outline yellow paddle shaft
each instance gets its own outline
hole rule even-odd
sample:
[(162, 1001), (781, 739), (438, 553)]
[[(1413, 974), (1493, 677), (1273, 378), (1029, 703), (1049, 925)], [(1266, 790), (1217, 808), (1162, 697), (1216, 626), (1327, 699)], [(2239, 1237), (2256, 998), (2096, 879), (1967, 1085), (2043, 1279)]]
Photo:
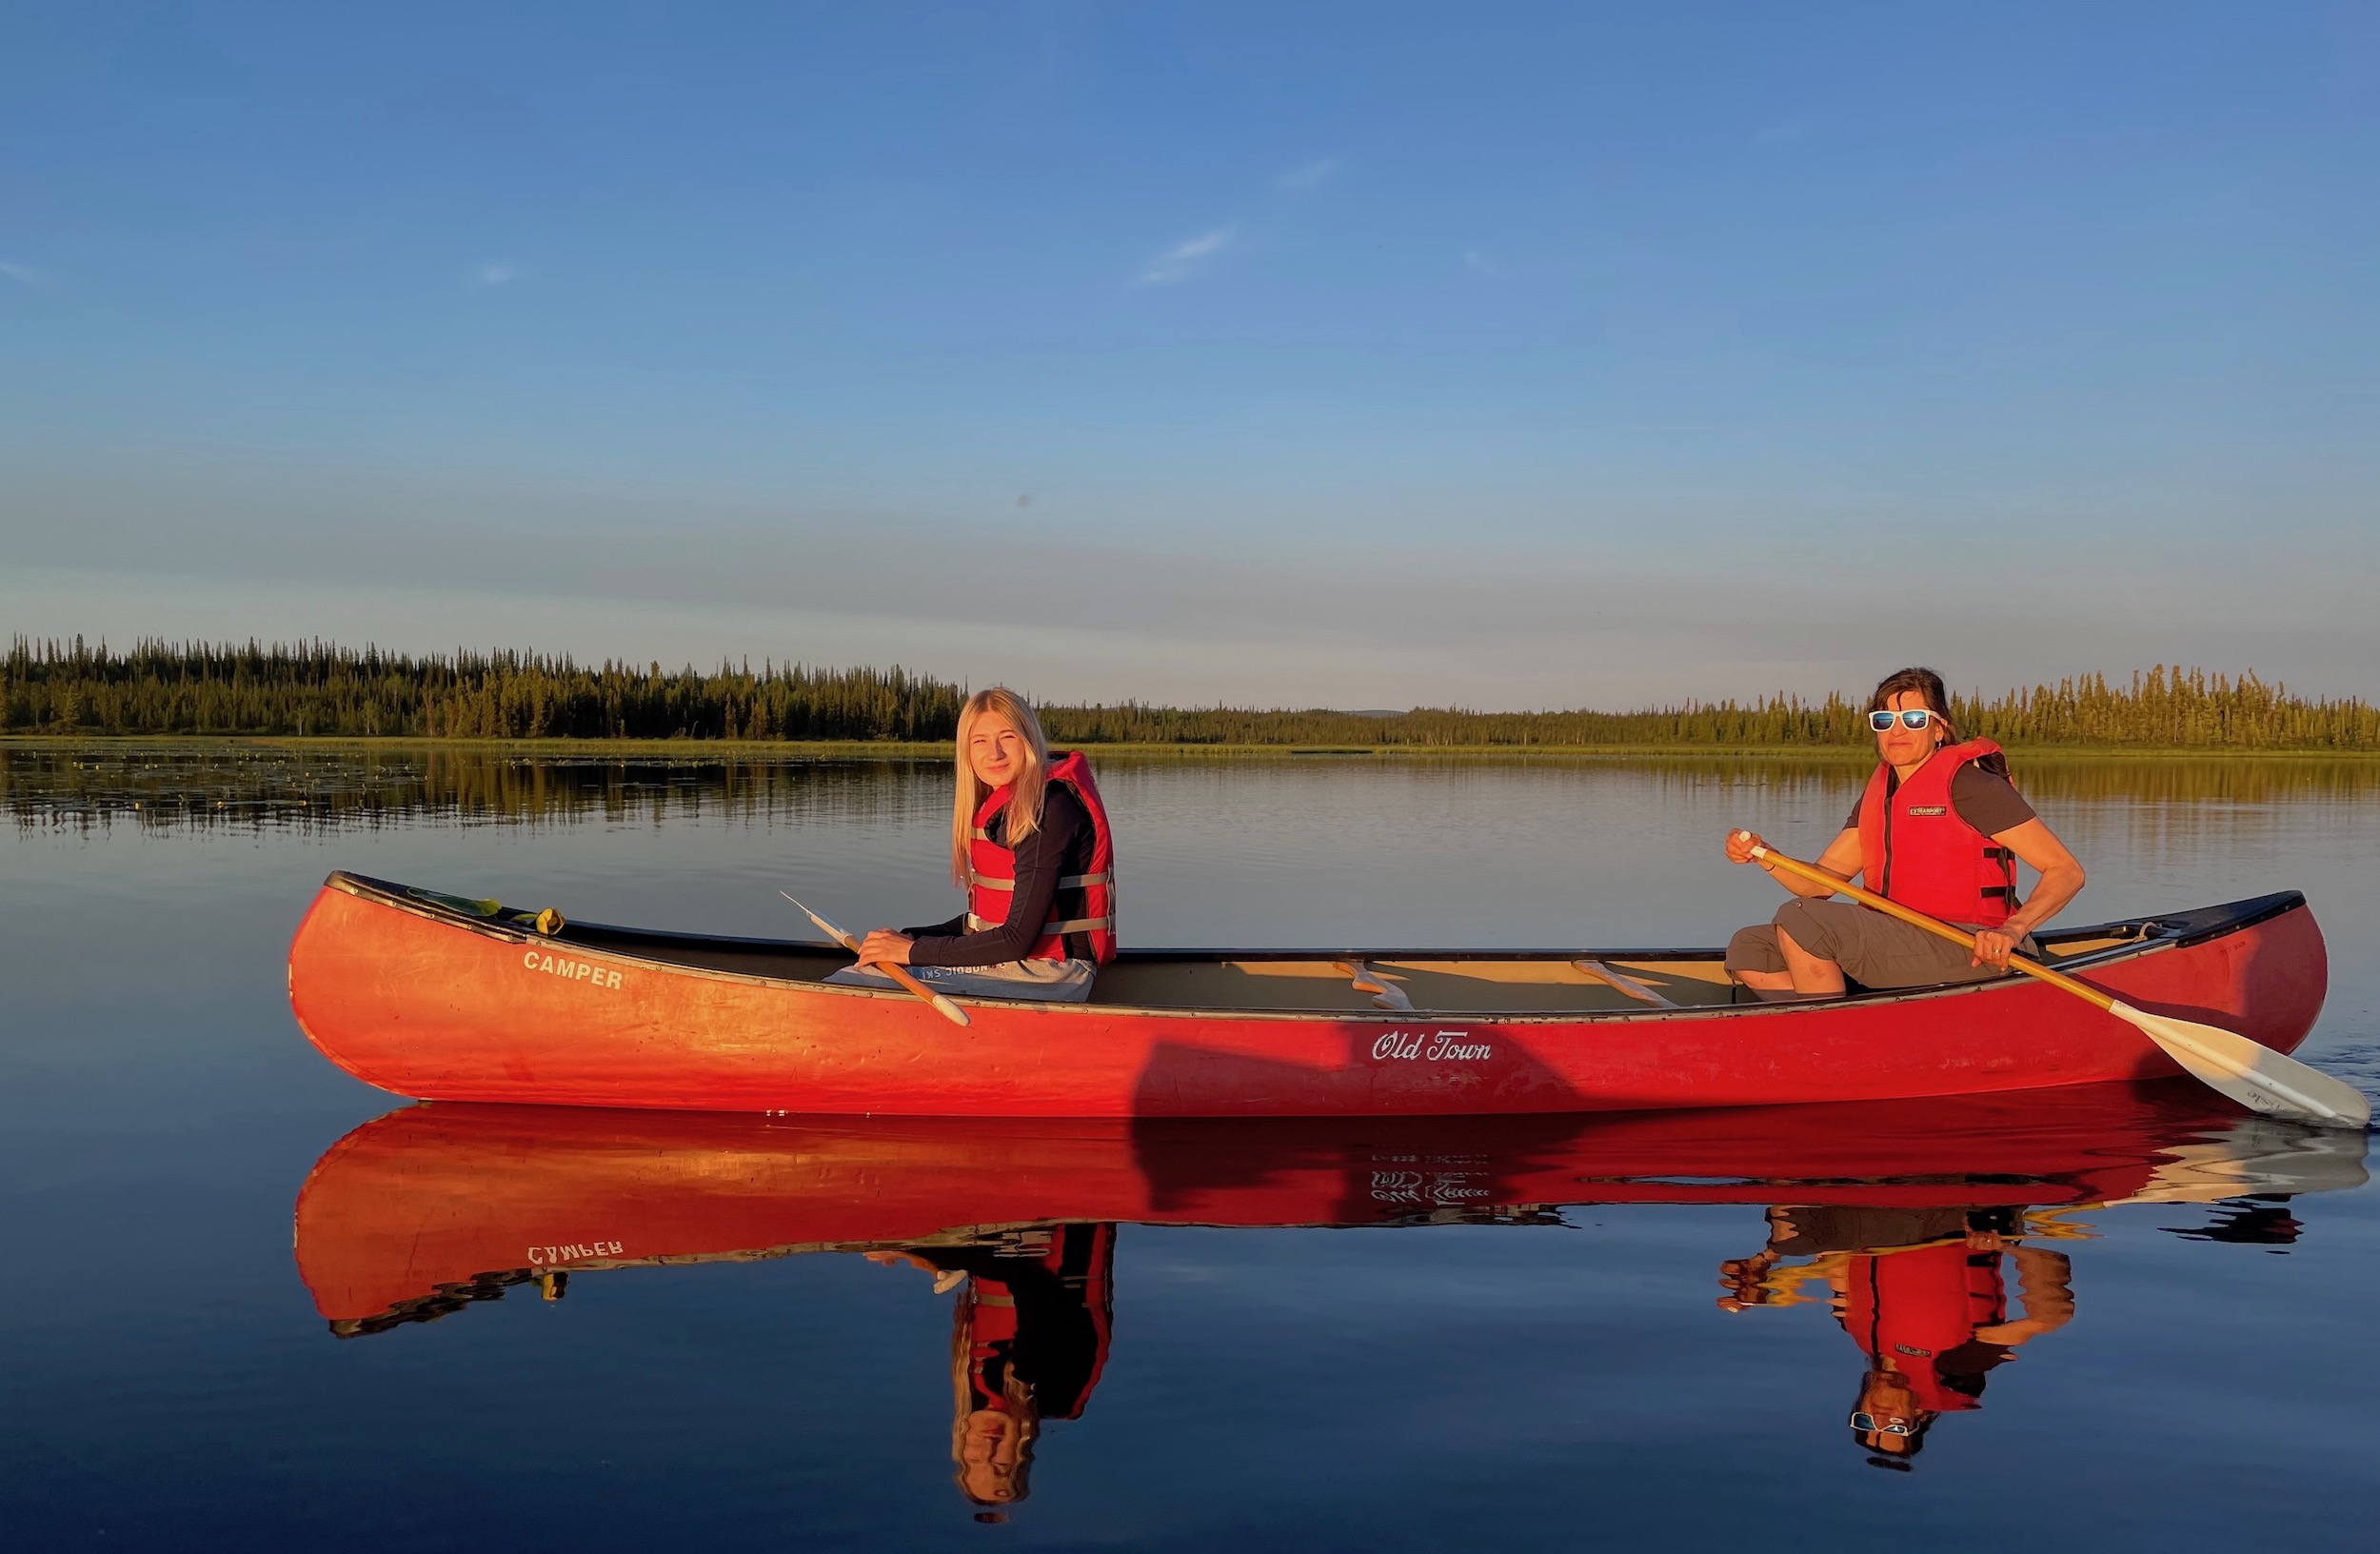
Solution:
[[(925, 985), (901, 966), (889, 963), (875, 963), (875, 968), (958, 1026), (966, 1026), (971, 1023), (965, 1012), (944, 996)], [(804, 906), (781, 889), (780, 894), (798, 907), (824, 933), (857, 956), (862, 947), (862, 940)]]
[[(946, 1000), (902, 966), (889, 962), (872, 963), (872, 968), (883, 973), (915, 996), (932, 1005), (947, 1016), (954, 1014), (955, 1006), (945, 1009)], [(963, 1013), (957, 1015), (957, 1023), (965, 1024)], [(850, 946), (856, 954), (858, 946)]]
[[(1753, 847), (1753, 857), (1852, 898), (1865, 906), (1972, 949), (1975, 936), (1851, 884), (1829, 872), (1761, 845)], [(2008, 966), (2085, 1000), (2104, 1010), (2112, 1010), (2118, 1001), (2110, 994), (2025, 958), (2012, 954)]]

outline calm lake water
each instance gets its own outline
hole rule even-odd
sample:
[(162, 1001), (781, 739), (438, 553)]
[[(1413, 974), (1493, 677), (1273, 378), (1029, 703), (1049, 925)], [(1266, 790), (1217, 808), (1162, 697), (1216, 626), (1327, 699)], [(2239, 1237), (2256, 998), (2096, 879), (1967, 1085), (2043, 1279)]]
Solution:
[[(1113, 1127), (656, 1117), (405, 1105), (336, 1072), (295, 1030), (283, 989), (288, 935), (333, 867), (600, 921), (803, 937), (780, 886), (859, 926), (946, 916), (947, 767), (911, 762), (622, 762), (119, 746), (0, 748), (7, 887), (0, 894), (0, 1526), (10, 1548), (868, 1546), (1791, 1548), (2368, 1547), (2380, 1211), (2355, 1140), (2247, 1126), (2186, 1086), (1964, 1106), (1438, 1126)], [(1773, 909), (1775, 887), (1719, 858), (1724, 827), (1747, 824), (1809, 856), (1833, 833), (1863, 773), (1855, 764), (1282, 759), (1103, 763), (1122, 858), (1126, 943), (1629, 946), (1713, 943)], [(2307, 1059), (2380, 1089), (2380, 767), (2215, 761), (2033, 764), (2019, 780), (2092, 871), (2078, 922), (2303, 888), (2330, 935), (2333, 984)], [(1920, 1451), (1873, 1461), (1847, 1418), (1895, 1404), (1918, 1418)]]

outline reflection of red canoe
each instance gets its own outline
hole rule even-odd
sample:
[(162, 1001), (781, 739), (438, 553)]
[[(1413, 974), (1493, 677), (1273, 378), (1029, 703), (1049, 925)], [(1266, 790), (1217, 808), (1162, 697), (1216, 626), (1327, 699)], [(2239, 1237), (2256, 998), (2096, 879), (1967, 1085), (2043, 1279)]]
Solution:
[[(1988, 1092), (2172, 1075), (2175, 1066), (2131, 1026), (2027, 979), (1800, 1005), (1734, 1004), (1716, 951), (1605, 952), (1598, 959), (1648, 987), (1654, 1002), (1634, 1000), (1579, 967), (1582, 951), (1135, 951), (1103, 971), (1092, 1004), (1071, 1006), (967, 1000), (972, 1026), (956, 1027), (906, 995), (822, 984), (847, 956), (820, 945), (688, 936), (577, 924), (545, 938), (512, 914), (475, 917), (451, 899), (335, 873), (308, 910), (290, 949), (289, 986), (299, 1024), (327, 1056), (368, 1083), (426, 1099), (728, 1110), (986, 1116), (1285, 1116), (1516, 1113), (1820, 1102)], [(2301, 896), (2291, 894), (2048, 936), (2052, 959), (2147, 1009), (2223, 1025), (2285, 1052), (2301, 1043), (2321, 1007), (2328, 975), (2322, 937)], [(1347, 967), (1362, 961), (1413, 1008), (1385, 1010), (1352, 985)]]
[(541, 1107), (410, 1106), (364, 1125), (324, 1154), (296, 1206), (297, 1261), (323, 1314), (349, 1332), (442, 1311), (540, 1273), (919, 1244), (1069, 1222), (1332, 1225), (1542, 1219), (1547, 1206), (1591, 1203), (1850, 1204), (1883, 1206), (2068, 1205), (2133, 1197), (2200, 1197), (2357, 1185), (2363, 1140), (2251, 1119), (2191, 1086), (2095, 1086), (2011, 1096), (1732, 1110), (1489, 1119), (1261, 1120), (789, 1119)]

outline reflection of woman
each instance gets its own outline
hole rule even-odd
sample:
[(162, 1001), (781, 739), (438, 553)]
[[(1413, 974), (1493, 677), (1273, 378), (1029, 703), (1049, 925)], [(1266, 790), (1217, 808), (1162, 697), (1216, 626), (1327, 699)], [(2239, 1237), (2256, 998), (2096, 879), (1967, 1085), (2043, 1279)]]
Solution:
[[(1854, 903), (1829, 900), (1833, 889), (1762, 865), (1793, 897), (1767, 924), (1740, 930), (1727, 946), (1726, 969), (1762, 998), (1842, 994), (1847, 976), (1873, 989), (1975, 981), (2003, 973), (2012, 951), (2028, 948), (2028, 936), (2066, 906), (2086, 884), (2083, 867), (2013, 787), (2000, 747), (1988, 740), (1962, 741), (1953, 724), (1943, 681), (1931, 669), (1909, 668), (1887, 677), (1872, 696), (1870, 717), (1879, 759), (1859, 803), (1816, 862), (1843, 881), (1863, 873), (1868, 890), (1977, 933), (1973, 953), (1932, 934)], [(1752, 862), (1758, 836), (1732, 831), (1725, 849), (1732, 863)], [(2020, 860), (2041, 875), (2032, 901), (2018, 900), (2016, 864)]]
[(1029, 1235), (1015, 1248), (1000, 1245), (920, 1246), (902, 1253), (869, 1254), (879, 1262), (900, 1261), (966, 1282), (954, 1313), (952, 1354), (954, 1404), (952, 1452), (958, 1487), (977, 1504), (999, 1508), (1027, 1497), (1034, 1444), (1043, 1419), (1079, 1419), (1103, 1365), (1111, 1328), (1110, 1285), (1115, 1226), (1071, 1224), (1046, 1233), (1046, 1240)]
[(1116, 954), (1113, 846), (1106, 813), (1085, 759), (1077, 751), (1054, 761), (1031, 707), (1004, 687), (991, 687), (970, 697), (958, 719), (952, 854), (953, 881), (968, 891), (968, 910), (946, 923), (899, 931), (880, 928), (867, 935), (857, 966), (828, 980), (891, 987), (890, 980), (867, 968), (877, 964), (912, 966), (941, 990), (982, 996), (1078, 1002), (1088, 998), (1095, 971)]
[[(1926, 1210), (1795, 1208), (1771, 1210), (1772, 1245), (1755, 1259), (1722, 1265), (1722, 1278), (1734, 1287), (1722, 1308), (1794, 1302), (1798, 1283), (1818, 1276), (1828, 1281), (1837, 1320), (1865, 1351), (1869, 1365), (1849, 1420), (1854, 1439), (1881, 1466), (1907, 1467), (1940, 1414), (1978, 1408), (1988, 1374), (2032, 1338), (2062, 1326), (2073, 1316), (2070, 1264), (2062, 1254), (2016, 1241), (2022, 1233), (2011, 1210)], [(2014, 1265), (2023, 1316), (2009, 1320), (2002, 1257)], [(1780, 1257), (1817, 1253), (1810, 1265), (1778, 1269)]]

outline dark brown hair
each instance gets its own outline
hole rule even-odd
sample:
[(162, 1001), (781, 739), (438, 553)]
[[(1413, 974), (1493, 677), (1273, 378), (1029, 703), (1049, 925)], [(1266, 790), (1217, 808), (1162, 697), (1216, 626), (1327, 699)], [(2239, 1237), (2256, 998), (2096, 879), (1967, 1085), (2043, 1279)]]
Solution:
[[(1945, 744), (1960, 743), (1964, 737), (1952, 715), (1950, 700), (1941, 675), (1929, 667), (1912, 667), (1899, 669), (1885, 677), (1873, 691), (1868, 711), (1885, 710), (1894, 695), (1913, 692), (1919, 695), (1924, 706), (1938, 715), (1946, 733)], [(2011, 773), (2004, 755), (1995, 753), (1980, 757), (1974, 765), (2006, 779)]]

